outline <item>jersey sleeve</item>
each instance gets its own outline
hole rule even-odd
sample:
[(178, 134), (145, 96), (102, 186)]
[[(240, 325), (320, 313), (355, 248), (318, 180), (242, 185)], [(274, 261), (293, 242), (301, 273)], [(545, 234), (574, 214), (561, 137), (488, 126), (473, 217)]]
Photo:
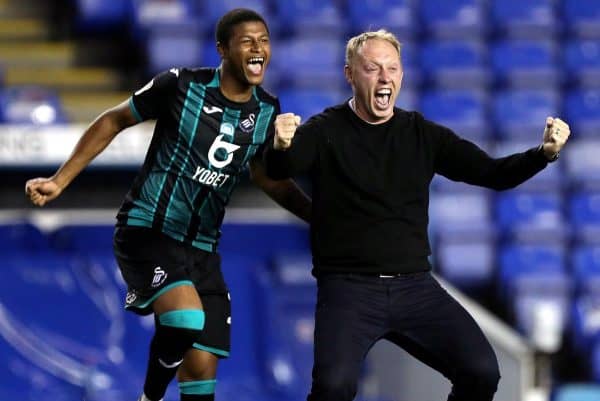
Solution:
[(169, 97), (169, 94), (173, 93), (176, 87), (179, 74), (179, 70), (173, 69), (167, 72), (164, 72), (156, 76), (143, 87), (136, 91), (131, 97), (129, 101), (129, 105), (138, 122), (158, 118), (161, 110), (166, 108), (162, 106)]

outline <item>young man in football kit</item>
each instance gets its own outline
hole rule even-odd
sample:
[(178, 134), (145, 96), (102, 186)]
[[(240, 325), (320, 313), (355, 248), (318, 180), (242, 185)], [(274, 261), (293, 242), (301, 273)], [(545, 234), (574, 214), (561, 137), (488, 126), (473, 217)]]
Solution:
[(249, 166), (251, 179), (278, 203), (306, 221), (310, 220), (310, 201), (292, 180), (278, 182), (267, 179), (260, 158), (264, 142), (272, 135), (274, 119), (279, 113), (279, 101), (260, 87), (271, 55), (269, 31), (265, 20), (253, 10), (235, 9), (224, 15), (217, 24), (216, 41), (221, 60), (220, 67), (195, 69), (175, 68), (158, 75), (125, 102), (101, 114), (85, 132), (69, 158), (52, 177), (28, 180), (25, 191), (34, 204), (41, 206), (60, 195), (73, 179), (124, 129), (145, 120), (156, 119), (153, 137), (144, 162), (118, 213), (114, 241), (114, 251), (123, 276), (128, 285), (126, 308), (140, 314), (154, 314), (156, 327), (151, 345), (142, 401), (158, 401), (163, 398), (169, 383), (177, 373), (181, 398), (185, 401), (214, 400), (217, 360), (229, 354), (230, 304), (228, 291), (220, 270), (220, 259), (217, 248), (225, 207), (244, 170)]

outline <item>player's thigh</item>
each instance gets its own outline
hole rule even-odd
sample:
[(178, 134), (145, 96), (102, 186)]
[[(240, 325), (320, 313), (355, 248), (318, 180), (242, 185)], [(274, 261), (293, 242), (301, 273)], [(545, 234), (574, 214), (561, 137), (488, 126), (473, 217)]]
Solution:
[(177, 377), (179, 382), (202, 380), (208, 380), (216, 378), (219, 357), (213, 353), (191, 347), (186, 353), (183, 361), (178, 370)]

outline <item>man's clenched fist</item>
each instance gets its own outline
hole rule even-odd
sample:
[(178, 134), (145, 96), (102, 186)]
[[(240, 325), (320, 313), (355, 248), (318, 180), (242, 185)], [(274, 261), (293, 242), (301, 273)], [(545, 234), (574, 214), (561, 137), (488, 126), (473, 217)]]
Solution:
[(292, 113), (285, 113), (277, 116), (274, 125), (275, 125), (274, 148), (276, 150), (284, 150), (290, 147), (297, 127), (299, 126), (301, 121), (300, 116), (296, 115)]
[(543, 136), (543, 141), (542, 145), (545, 156), (550, 160), (555, 159), (567, 141), (570, 135), (570, 129), (568, 124), (558, 118), (548, 117), (546, 121), (546, 124)]

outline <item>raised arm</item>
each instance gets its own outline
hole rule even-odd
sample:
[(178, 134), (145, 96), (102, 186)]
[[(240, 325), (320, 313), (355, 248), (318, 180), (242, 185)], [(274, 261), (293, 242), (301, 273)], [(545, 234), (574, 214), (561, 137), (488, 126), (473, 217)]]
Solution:
[(510, 189), (522, 183), (533, 176), (546, 167), (547, 163), (555, 160), (568, 139), (570, 134), (569, 126), (558, 118), (547, 117), (541, 145), (523, 152), (499, 158), (493, 158), (474, 144), (458, 137), (448, 130), (440, 132), (439, 125), (436, 130), (439, 135), (439, 147), (436, 157), (436, 172), (450, 179), (499, 190)]
[(41, 177), (28, 180), (25, 186), (25, 192), (36, 206), (43, 206), (48, 202), (58, 197), (71, 182), (97, 155), (103, 151), (119, 132), (138, 122), (130, 108), (127, 101), (107, 110), (97, 117), (85, 131), (69, 157), (53, 176), (45, 178)]

